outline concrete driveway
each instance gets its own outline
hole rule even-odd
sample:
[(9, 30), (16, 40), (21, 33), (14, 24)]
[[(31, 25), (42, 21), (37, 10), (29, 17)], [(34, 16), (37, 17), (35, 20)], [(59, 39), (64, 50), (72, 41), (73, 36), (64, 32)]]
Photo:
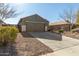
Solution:
[[(57, 51), (60, 51), (61, 54), (58, 54), (58, 55), (63, 55), (63, 53), (65, 53), (66, 52), (67, 55), (72, 55), (72, 53), (71, 54), (67, 54), (67, 51), (73, 51), (73, 53), (75, 53), (75, 54), (73, 54), (73, 55), (76, 55), (76, 53), (75, 52), (77, 52), (77, 55), (79, 55), (79, 50), (78, 50), (78, 47), (79, 47), (79, 40), (76, 39), (73, 39), (73, 38), (69, 38), (70, 37), (62, 36), (62, 35), (59, 35), (54, 33), (50, 33), (50, 32), (29, 32), (33, 36), (43, 43), (52, 49), (52, 50), (54, 50), (54, 53), (52, 55), (57, 55), (58, 52)], [(75, 46), (78, 46), (77, 48), (74, 48)], [(73, 47), (72, 49), (71, 47)], [(68, 48), (70, 48), (69, 50)], [(62, 51), (63, 53), (61, 53)], [(55, 52), (56, 54), (54, 54)]]

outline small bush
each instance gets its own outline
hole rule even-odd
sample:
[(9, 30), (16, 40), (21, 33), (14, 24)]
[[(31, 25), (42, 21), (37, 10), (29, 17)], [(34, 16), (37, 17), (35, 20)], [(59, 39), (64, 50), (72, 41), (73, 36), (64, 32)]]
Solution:
[(16, 27), (12, 26), (1, 26), (0, 29), (0, 45), (7, 45), (5, 44), (10, 43), (14, 42), (18, 32), (18, 29)]
[(60, 32), (58, 33), (63, 33), (65, 31), (62, 29), (58, 31)]

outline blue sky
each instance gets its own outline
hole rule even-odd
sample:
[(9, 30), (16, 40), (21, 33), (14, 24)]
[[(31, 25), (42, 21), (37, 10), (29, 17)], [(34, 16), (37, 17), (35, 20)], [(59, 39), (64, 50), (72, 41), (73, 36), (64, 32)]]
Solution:
[(48, 20), (50, 22), (54, 22), (62, 20), (59, 15), (62, 14), (64, 10), (68, 10), (71, 9), (75, 10), (75, 11), (79, 9), (79, 4), (76, 3), (76, 4), (69, 3), (71, 4), (63, 3), (40, 3), (42, 4), (38, 3), (33, 4), (35, 3), (31, 4), (33, 3), (26, 4), (28, 3), (20, 3), (22, 4), (17, 3), (13, 4), (14, 3), (10, 3), (10, 6), (14, 7), (17, 11), (19, 13), (20, 13), (17, 17), (13, 18), (12, 18), (5, 20), (6, 23), (15, 24), (17, 24), (20, 19), (20, 18), (25, 17), (30, 15), (37, 14)]

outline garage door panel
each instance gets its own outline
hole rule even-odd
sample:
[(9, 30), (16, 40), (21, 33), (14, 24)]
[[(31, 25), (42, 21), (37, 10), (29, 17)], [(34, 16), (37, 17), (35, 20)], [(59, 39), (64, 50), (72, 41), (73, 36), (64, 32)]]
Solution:
[(45, 29), (45, 25), (40, 23), (29, 23), (26, 25), (27, 31), (32, 32), (44, 31)]

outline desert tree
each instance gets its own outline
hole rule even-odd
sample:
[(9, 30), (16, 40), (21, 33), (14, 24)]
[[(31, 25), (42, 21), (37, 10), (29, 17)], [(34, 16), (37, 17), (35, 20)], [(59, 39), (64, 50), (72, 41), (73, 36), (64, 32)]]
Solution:
[(0, 3), (0, 20), (4, 20), (8, 18), (15, 17), (17, 14), (16, 10), (9, 5), (10, 4)]
[(63, 14), (60, 15), (61, 18), (69, 24), (69, 30), (71, 30), (74, 24), (76, 16), (75, 11), (72, 9), (67, 9), (69, 10), (65, 10), (64, 9)]

